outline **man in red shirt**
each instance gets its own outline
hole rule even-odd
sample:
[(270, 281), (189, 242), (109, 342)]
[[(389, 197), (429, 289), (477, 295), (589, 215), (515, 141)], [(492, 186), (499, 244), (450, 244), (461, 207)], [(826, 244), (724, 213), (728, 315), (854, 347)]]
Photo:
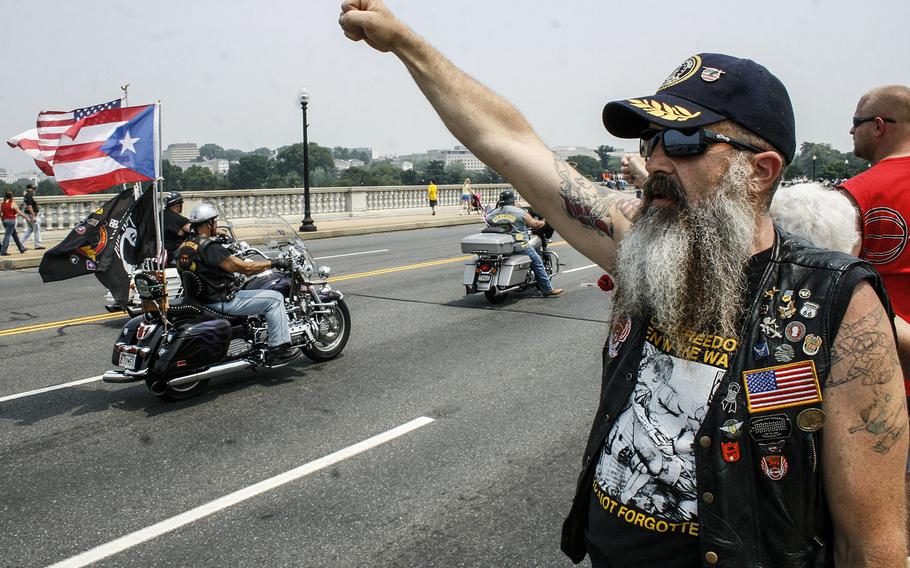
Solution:
[[(854, 154), (873, 163), (871, 168), (843, 183), (840, 187), (853, 202), (857, 210), (857, 224), (863, 237), (852, 253), (872, 263), (881, 275), (891, 301), (894, 312), (905, 321), (910, 321), (910, 214), (910, 86), (891, 85), (876, 88), (863, 95), (858, 102), (850, 131), (854, 140)], [(906, 344), (899, 347), (899, 352), (906, 357), (910, 343), (906, 335), (898, 333), (899, 341)], [(910, 361), (903, 362), (906, 377)]]
[[(910, 320), (910, 252), (908, 248), (910, 213), (910, 88), (898, 84), (875, 88), (862, 96), (857, 104), (850, 132), (854, 140), (854, 154), (873, 163), (872, 167), (842, 184), (840, 188), (852, 200), (857, 211), (857, 224), (863, 237), (852, 253), (872, 263), (881, 275), (896, 315), (898, 351), (904, 373), (906, 394), (910, 397), (910, 336), (910, 328), (906, 322)], [(910, 461), (908, 459), (907, 490), (906, 501), (910, 510)]]

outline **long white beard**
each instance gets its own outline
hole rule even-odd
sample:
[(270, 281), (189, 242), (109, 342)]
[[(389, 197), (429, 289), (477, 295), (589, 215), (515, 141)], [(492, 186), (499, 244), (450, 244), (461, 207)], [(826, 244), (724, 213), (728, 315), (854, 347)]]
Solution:
[[(714, 190), (696, 192), (708, 197), (691, 206), (685, 202), (684, 192), (667, 176), (656, 174), (645, 183), (645, 200), (630, 230), (620, 244), (616, 270), (616, 294), (614, 298), (614, 313), (638, 317), (653, 316), (659, 326), (679, 348), (688, 332), (708, 331), (736, 338), (746, 284), (744, 270), (750, 257), (756, 230), (753, 206), (748, 190), (751, 171), (748, 155), (739, 152), (732, 160), (724, 177)], [(677, 207), (650, 207), (651, 190), (657, 186), (665, 196), (676, 196)]]

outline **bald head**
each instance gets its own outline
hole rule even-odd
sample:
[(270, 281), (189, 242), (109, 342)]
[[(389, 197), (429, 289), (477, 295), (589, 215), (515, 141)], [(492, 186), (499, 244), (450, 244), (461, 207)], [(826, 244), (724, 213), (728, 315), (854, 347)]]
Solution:
[(892, 118), (899, 123), (910, 123), (910, 87), (899, 85), (889, 85), (873, 89), (862, 96), (859, 102), (859, 107), (863, 109), (863, 116), (880, 116)]
[(910, 155), (910, 87), (899, 85), (888, 85), (875, 88), (863, 95), (857, 104), (854, 118), (868, 119), (850, 129), (854, 139), (854, 153), (861, 158), (876, 162), (886, 158)]

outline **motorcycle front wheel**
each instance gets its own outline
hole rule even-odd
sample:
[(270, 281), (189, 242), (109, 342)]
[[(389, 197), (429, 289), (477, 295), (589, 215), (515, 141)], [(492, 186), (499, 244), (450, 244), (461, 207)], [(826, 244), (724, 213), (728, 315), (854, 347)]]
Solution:
[(351, 318), (349, 310), (344, 300), (340, 298), (328, 314), (319, 314), (319, 333), (314, 343), (301, 347), (301, 351), (310, 359), (317, 362), (328, 361), (338, 356), (344, 348), (348, 340), (350, 334)]

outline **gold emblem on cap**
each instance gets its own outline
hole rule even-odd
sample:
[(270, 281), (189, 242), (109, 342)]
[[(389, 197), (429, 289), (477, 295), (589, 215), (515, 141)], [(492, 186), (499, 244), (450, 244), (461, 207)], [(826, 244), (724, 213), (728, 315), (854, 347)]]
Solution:
[(820, 408), (809, 408), (799, 413), (796, 420), (799, 429), (808, 432), (814, 432), (820, 430), (824, 425), (826, 421), (826, 414)]
[(700, 56), (695, 55), (688, 58), (681, 64), (666, 78), (657, 91), (659, 92), (665, 89), (678, 84), (692, 77), (701, 66), (702, 62)]
[(687, 109), (678, 105), (672, 105), (654, 100), (642, 99), (644, 100), (634, 99), (629, 99), (629, 103), (637, 108), (644, 110), (649, 115), (666, 120), (671, 121), (684, 122), (700, 116), (701, 112), (697, 112), (693, 113)]

